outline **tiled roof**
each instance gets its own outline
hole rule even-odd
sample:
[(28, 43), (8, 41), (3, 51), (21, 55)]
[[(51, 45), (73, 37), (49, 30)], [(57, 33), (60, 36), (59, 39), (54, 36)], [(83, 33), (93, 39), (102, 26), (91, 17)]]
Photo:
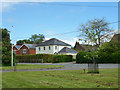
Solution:
[(78, 53), (78, 52), (70, 48), (66, 47), (65, 47), (58, 52), (59, 53)]
[(112, 41), (119, 41), (120, 43), (120, 34), (115, 34), (111, 40)]
[(58, 45), (67, 46), (71, 46), (71, 45), (59, 40), (55, 38), (53, 38), (51, 39), (46, 41), (39, 44), (38, 46), (42, 46), (53, 45)]
[(28, 47), (30, 49), (36, 49), (36, 44), (22, 44)]
[(13, 46), (15, 47), (19, 50), (22, 45), (17, 45)]
[(79, 43), (80, 42), (76, 42), (75, 46), (73, 47), (77, 50), (81, 50), (84, 51), (86, 49), (82, 47)]

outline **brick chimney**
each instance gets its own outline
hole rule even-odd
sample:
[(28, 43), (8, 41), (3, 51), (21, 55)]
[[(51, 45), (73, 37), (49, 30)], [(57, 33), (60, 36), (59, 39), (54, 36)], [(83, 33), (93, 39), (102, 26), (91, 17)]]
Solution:
[(67, 52), (67, 46), (66, 48), (66, 54)]

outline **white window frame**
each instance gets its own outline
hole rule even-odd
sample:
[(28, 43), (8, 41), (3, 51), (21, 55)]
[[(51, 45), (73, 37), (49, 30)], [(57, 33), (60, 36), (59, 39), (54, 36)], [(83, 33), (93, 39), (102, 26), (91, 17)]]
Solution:
[(23, 49), (23, 53), (27, 53), (27, 49)]

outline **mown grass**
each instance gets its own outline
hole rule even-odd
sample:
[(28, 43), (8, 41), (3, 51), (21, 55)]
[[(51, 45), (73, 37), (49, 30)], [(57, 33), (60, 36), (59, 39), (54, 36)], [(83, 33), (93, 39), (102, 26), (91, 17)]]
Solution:
[(118, 86), (118, 69), (100, 69), (100, 74), (87, 74), (89, 73), (84, 74), (83, 71), (84, 70), (68, 70), (50, 71), (38, 71), (20, 72), (3, 72), (2, 75), (2, 84), (3, 88), (117, 88)]
[[(18, 64), (16, 67), (17, 70), (26, 70), (30, 69), (28, 70), (39, 69), (49, 69), (60, 68), (64, 66), (62, 65), (41, 65), (27, 64)], [(4, 67), (0, 67), (0, 70), (14, 70), (14, 67), (8, 66), (2, 66)]]

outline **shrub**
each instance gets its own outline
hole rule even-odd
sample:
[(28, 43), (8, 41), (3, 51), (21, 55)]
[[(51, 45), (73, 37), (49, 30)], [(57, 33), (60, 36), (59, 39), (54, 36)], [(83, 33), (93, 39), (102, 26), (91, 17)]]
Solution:
[(58, 55), (44, 54), (36, 54), (34, 55), (20, 55), (16, 56), (16, 57), (18, 61), (19, 62), (23, 63), (23, 62), (27, 63), (31, 63), (31, 62), (36, 63), (39, 62), (40, 63), (43, 61), (41, 60), (42, 58), (44, 63), (52, 63), (65, 62), (72, 62), (72, 55)]
[(89, 60), (86, 58), (84, 57), (89, 54), (88, 53), (88, 52), (81, 51), (77, 54), (76, 59), (76, 63), (88, 63)]

